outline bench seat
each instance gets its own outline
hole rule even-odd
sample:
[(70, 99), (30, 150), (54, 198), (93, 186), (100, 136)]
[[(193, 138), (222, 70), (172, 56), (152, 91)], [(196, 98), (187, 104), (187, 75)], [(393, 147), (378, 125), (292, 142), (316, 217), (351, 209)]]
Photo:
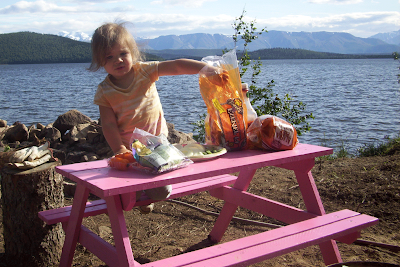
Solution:
[(165, 259), (142, 265), (144, 267), (161, 267), (184, 266), (198, 267), (219, 266), (245, 266), (298, 250), (312, 245), (316, 245), (334, 239), (338, 239), (345, 236), (352, 236), (356, 232), (378, 223), (378, 219), (373, 217), (348, 210), (343, 210), (336, 212), (320, 216), (280, 228), (217, 245), (186, 253)]
[[(207, 190), (210, 190), (215, 188), (232, 184), (236, 181), (237, 177), (232, 175), (220, 175), (204, 179), (184, 182), (172, 185), (173, 189), (171, 194), (168, 199), (172, 199), (195, 193)], [(66, 223), (68, 220), (71, 212), (72, 206), (68, 206), (50, 210), (48, 210), (39, 212), (39, 217), (45, 222), (49, 225), (54, 224), (59, 222)], [(100, 214), (107, 213), (107, 206), (105, 200), (101, 199), (87, 202), (84, 214), (84, 217), (94, 216)], [(158, 202), (150, 199), (146, 198), (144, 199), (140, 199), (130, 207), (146, 205), (152, 202)]]

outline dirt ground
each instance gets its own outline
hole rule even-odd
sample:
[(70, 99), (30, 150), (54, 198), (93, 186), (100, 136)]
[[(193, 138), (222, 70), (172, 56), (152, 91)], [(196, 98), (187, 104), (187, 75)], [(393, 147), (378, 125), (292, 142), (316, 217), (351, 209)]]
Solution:
[[(348, 209), (380, 218), (379, 224), (363, 231), (360, 239), (375, 242), (373, 245), (354, 244), (349, 245), (338, 243), (343, 261), (361, 261), (382, 262), (396, 264), (400, 264), (400, 229), (399, 225), (400, 215), (400, 154), (398, 150), (394, 155), (379, 157), (327, 160), (318, 159), (312, 172), (327, 213)], [(154, 211), (148, 215), (141, 215), (137, 208), (125, 213), (129, 233), (134, 256), (138, 262), (145, 263), (176, 255), (212, 245), (207, 241), (207, 236), (211, 230), (216, 217), (177, 202), (157, 202)], [(304, 208), (304, 204), (293, 172), (273, 167), (267, 167), (258, 170), (248, 190), (253, 193), (300, 208)], [(256, 264), (251, 266), (325, 266), (317, 245)], [(224, 202), (214, 198), (205, 192), (181, 198), (176, 199), (206, 211), (219, 212)], [(231, 223), (222, 240), (224, 242), (271, 229), (271, 227), (256, 225), (236, 221)], [(113, 243), (109, 221), (107, 215), (101, 215), (96, 217), (86, 218), (84, 224), (109, 242)], [(107, 266), (97, 258), (78, 244), (72, 266)], [(281, 223), (244, 209), (240, 207), (234, 216), (255, 221), (273, 224)], [(4, 242), (2, 234), (3, 229), (0, 223), (0, 254), (4, 253)], [(384, 243), (395, 247), (391, 248), (380, 245)], [(66, 198), (66, 204), (71, 203), (71, 198)]]

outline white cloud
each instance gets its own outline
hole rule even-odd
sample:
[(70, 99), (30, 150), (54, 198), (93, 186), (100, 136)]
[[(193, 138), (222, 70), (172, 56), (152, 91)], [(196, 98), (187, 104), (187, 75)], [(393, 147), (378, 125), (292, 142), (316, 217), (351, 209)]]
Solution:
[(176, 6), (182, 6), (190, 8), (197, 8), (201, 6), (205, 3), (208, 2), (213, 2), (217, 0), (157, 0), (150, 3), (153, 5), (157, 5)]
[(89, 2), (83, 3), (80, 2), (79, 5), (67, 5), (63, 6), (55, 4), (51, 2), (42, 0), (40, 0), (33, 2), (21, 1), (3, 8), (0, 8), (0, 14), (4, 14), (8, 15), (12, 14), (31, 13), (31, 14), (38, 13), (62, 13), (60, 14), (69, 13), (85, 13), (89, 12), (91, 13), (98, 12), (102, 12), (106, 13), (111, 12), (125, 12), (134, 11), (135, 9), (134, 7), (127, 5), (122, 7), (118, 7), (111, 9), (106, 9), (102, 7), (94, 7), (94, 5)]
[(127, 15), (125, 19), (133, 22), (136, 34), (140, 36), (155, 36), (173, 34), (183, 34), (191, 32), (192, 33), (196, 32), (197, 33), (214, 31), (214, 33), (223, 33), (220, 31), (226, 31), (227, 27), (229, 31), (233, 31), (230, 26), (235, 17), (227, 16), (228, 15), (210, 16), (211, 17), (197, 15), (169, 14), (165, 14), (155, 17), (150, 12), (145, 14), (133, 15)]
[(400, 12), (376, 12), (356, 13), (352, 13), (336, 15), (332, 15), (324, 17), (315, 17), (300, 15), (285, 16), (280, 18), (272, 18), (260, 20), (256, 20), (261, 24), (265, 24), (268, 28), (281, 29), (290, 29), (293, 31), (342, 31), (354, 33), (364, 32), (366, 37), (367, 35), (375, 30), (379, 31), (387, 25), (396, 25), (400, 28)]
[(0, 14), (10, 14), (25, 13), (29, 13), (60, 12), (69, 12), (74, 11), (76, 10), (72, 7), (67, 6), (63, 7), (60, 7), (52, 3), (51, 3), (41, 0), (34, 2), (21, 1), (16, 3), (12, 5), (10, 5), (0, 9)]
[[(32, 31), (42, 33), (51, 33), (56, 34), (62, 31), (81, 31), (91, 35), (95, 29), (103, 23), (118, 20), (130, 22), (134, 25), (132, 32), (139, 37), (154, 37), (167, 34), (210, 33), (233, 34), (232, 24), (237, 16), (237, 12), (226, 9), (220, 10), (217, 6), (228, 2), (209, 0), (152, 0), (153, 4), (157, 2), (159, 6), (151, 6), (148, 1), (145, 5), (139, 1), (82, 0), (35, 0), (31, 2), (24, 0), (9, 5), (3, 4), (0, 10), (0, 33), (23, 31)], [(327, 14), (326, 8), (323, 4), (356, 3), (361, 0), (303, 0), (303, 5), (305, 1), (314, 3), (315, 10), (322, 8), (322, 12), (313, 11), (309, 14), (305, 12), (291, 13), (285, 12), (280, 15), (271, 15), (278, 13), (264, 12), (255, 19), (248, 16), (255, 12), (248, 11), (245, 20), (249, 21), (256, 19), (257, 29), (267, 28), (267, 30), (300, 31), (329, 31), (348, 32), (360, 37), (368, 37), (379, 32), (388, 32), (400, 29), (400, 12), (393, 11), (394, 7), (382, 9), (386, 11), (364, 12), (350, 12), (360, 10), (357, 6), (339, 6), (335, 9), (329, 5)], [(219, 12), (206, 12), (211, 7)], [(242, 7), (237, 4), (236, 9), (241, 11)], [(203, 4), (202, 8), (193, 8)]]
[(308, 0), (309, 3), (322, 4), (356, 4), (361, 3), (364, 1), (362, 0)]

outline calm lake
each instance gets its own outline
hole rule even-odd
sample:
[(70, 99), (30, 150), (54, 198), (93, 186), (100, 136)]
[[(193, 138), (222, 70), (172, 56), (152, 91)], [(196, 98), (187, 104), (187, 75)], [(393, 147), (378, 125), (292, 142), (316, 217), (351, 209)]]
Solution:
[[(259, 81), (259, 86), (266, 85), (269, 80), (275, 80), (274, 91), (283, 97), (284, 93), (289, 93), (298, 101), (306, 103), (308, 112), (312, 112), (316, 118), (310, 122), (313, 130), (299, 137), (300, 142), (333, 147), (337, 150), (343, 144), (348, 151), (355, 153), (358, 148), (366, 144), (383, 142), (385, 136), (396, 137), (400, 131), (400, 86), (397, 80), (399, 62), (392, 59), (346, 59), (322, 60), (264, 60)], [(99, 117), (98, 107), (92, 101), (98, 83), (104, 79), (105, 73), (101, 71), (93, 73), (87, 71), (88, 64), (45, 64), (41, 65), (0, 65), (0, 119), (7, 120), (9, 125), (17, 121), (29, 125), (39, 123), (46, 124), (54, 122), (58, 116), (72, 109), (76, 109), (95, 120)], [(176, 129), (186, 132), (192, 132), (194, 127), (190, 124), (199, 119), (198, 115), (206, 112), (205, 104), (200, 94), (197, 74), (171, 77), (161, 77), (157, 84), (167, 121), (173, 123)], [(251, 82), (245, 77), (242, 82)]]

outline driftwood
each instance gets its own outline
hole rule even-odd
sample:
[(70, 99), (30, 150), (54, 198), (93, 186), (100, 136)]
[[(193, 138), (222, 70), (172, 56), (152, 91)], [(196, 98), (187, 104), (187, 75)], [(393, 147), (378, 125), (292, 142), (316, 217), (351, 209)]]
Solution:
[(23, 171), (11, 169), (6, 167), (1, 170), (1, 192), (3, 217), (5, 257), (8, 262), (8, 266), (51, 266), (58, 265), (64, 241), (64, 233), (60, 223), (55, 225), (46, 225), (38, 216), (38, 212), (54, 208), (58, 208), (64, 206), (63, 182), (63, 177), (59, 174), (55, 172), (55, 166), (59, 165), (59, 162), (49, 162), (35, 168)]

